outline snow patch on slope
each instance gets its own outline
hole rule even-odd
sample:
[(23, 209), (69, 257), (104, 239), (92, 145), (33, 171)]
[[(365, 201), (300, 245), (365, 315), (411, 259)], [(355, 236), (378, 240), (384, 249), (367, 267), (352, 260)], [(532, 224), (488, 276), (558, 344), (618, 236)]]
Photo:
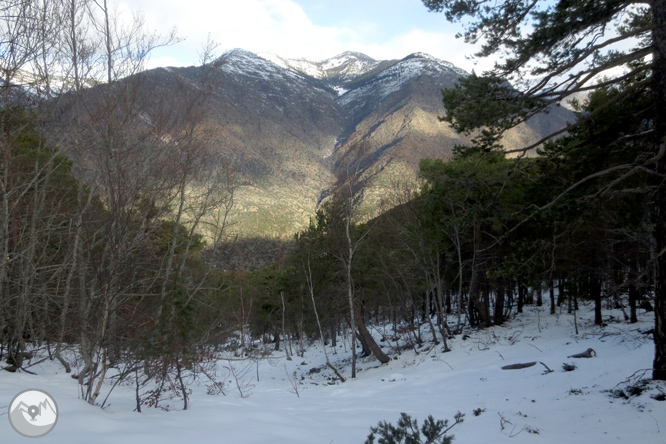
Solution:
[(273, 58), (273, 60), (269, 60), (265, 58), (248, 51), (240, 49), (234, 49), (224, 54), (222, 58), (226, 63), (221, 67), (224, 71), (231, 74), (244, 75), (261, 78), (265, 80), (271, 80), (277, 77), (288, 78), (297, 78), (303, 76), (298, 72), (290, 68), (283, 63), (280, 63), (281, 58)]
[(311, 77), (318, 79), (324, 79), (332, 77), (333, 75), (348, 79), (364, 74), (376, 66), (380, 63), (362, 53), (346, 52), (337, 56), (321, 61), (316, 61), (305, 58), (290, 59), (286, 59), (270, 53), (261, 53), (259, 56), (285, 69), (292, 69)]
[(346, 52), (339, 55), (321, 62), (320, 63), (322, 70), (328, 73), (334, 73), (344, 79), (350, 79), (365, 74), (381, 63), (363, 54), (354, 52)]
[(401, 89), (404, 84), (418, 76), (429, 72), (433, 74), (442, 73), (449, 71), (453, 71), (457, 74), (462, 75), (468, 75), (465, 71), (456, 67), (448, 62), (440, 60), (423, 53), (416, 53), (408, 56), (399, 62), (385, 69), (373, 77), (372, 81), (361, 86), (341, 96), (336, 101), (343, 106), (360, 106), (365, 103), (367, 98), (372, 96), (374, 100), (379, 101), (383, 100), (391, 94)]

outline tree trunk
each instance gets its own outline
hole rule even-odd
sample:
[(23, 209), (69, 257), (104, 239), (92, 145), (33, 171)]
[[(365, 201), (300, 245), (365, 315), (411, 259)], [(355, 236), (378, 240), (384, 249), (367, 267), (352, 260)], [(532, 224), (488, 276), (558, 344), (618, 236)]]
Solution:
[[(282, 334), (286, 339), (288, 343), (289, 341), (288, 336), (285, 325), (286, 309), (284, 298), (284, 292), (281, 290), (280, 294), (282, 305)], [(292, 360), (289, 351), (289, 347), (285, 345), (285, 351), (287, 360)], [(279, 335), (278, 340), (276, 346), (276, 350), (279, 350)], [(321, 326), (317, 318), (317, 322), (319, 326), (320, 333), (321, 335)], [(324, 352), (325, 350), (325, 343), (324, 345)], [(323, 336), (322, 341), (323, 343)]]
[(481, 231), (479, 223), (475, 223), (474, 228), (474, 254), (472, 262), (472, 274), (470, 282), (469, 299), (470, 297), (470, 320), (473, 320), (472, 313), (475, 309), (478, 314), (478, 325), (483, 328), (490, 326), (490, 316), (485, 303), (481, 299), (481, 280), (483, 272), (477, 256), (477, 250), (481, 250)]
[(515, 289), (513, 283), (509, 285), (508, 285), (506, 289), (506, 298), (504, 314), (504, 319), (508, 319), (510, 316), (512, 312), (513, 305), (514, 299), (514, 291)]
[(483, 318), (485, 318), (485, 327), (491, 327), (490, 295), (490, 291), (488, 285), (484, 285), (484, 288), (482, 292), (483, 298), (482, 302), (483, 312)]
[[(355, 332), (355, 334), (361, 345), (362, 351), (361, 356), (364, 357), (370, 356), (372, 355), (372, 351), (369, 344), (366, 339), (366, 337), (361, 335), (360, 332)], [(357, 322), (357, 327), (358, 325), (358, 320)]]
[(632, 283), (629, 287), (629, 298), (630, 316), (629, 323), (637, 323), (637, 309), (636, 305), (638, 298), (638, 290), (636, 284)]
[(460, 236), (458, 231), (457, 226), (454, 226), (454, 235), (453, 239), (456, 247), (458, 264), (458, 283), (457, 304), (458, 308), (457, 315), (457, 321), (456, 332), (462, 331), (462, 321), (463, 299), (463, 274), (464, 270), (462, 257)]
[(505, 291), (504, 286), (500, 284), (497, 288), (496, 293), (495, 307), (494, 320), (495, 325), (502, 325), (504, 321), (504, 307)]
[(424, 315), (430, 327), (434, 343), (438, 346), (439, 342), (437, 338), (437, 334), (434, 326), (432, 320), (430, 313), (431, 297), (432, 292), (428, 290), (425, 293), (425, 306)]
[(351, 340), (352, 356), (352, 373), (351, 375), (352, 379), (356, 379), (356, 362), (357, 358), (356, 351), (356, 329), (355, 308), (353, 288), (353, 283), (351, 270), (354, 251), (350, 230), (351, 221), (351, 217), (349, 214), (345, 220), (345, 232), (348, 243), (348, 259), (345, 265), (346, 271), (346, 276), (348, 295), (348, 299), (350, 314)]
[(331, 338), (331, 346), (334, 350), (334, 353), (337, 346), (337, 331), (336, 326), (334, 321), (332, 320), (329, 325), (329, 327)]
[[(567, 295), (567, 313), (569, 314), (573, 313), (574, 309), (573, 308), (573, 297), (574, 291), (570, 288), (568, 288), (566, 293)], [(564, 287), (561, 287), (561, 291), (562, 289)]]
[(444, 309), (443, 302), (443, 298), (445, 293), (443, 281), (440, 271), (440, 260), (438, 255), (436, 281), (436, 287), (437, 293), (435, 296), (436, 307), (438, 315), (438, 324), (444, 347), (444, 351), (449, 351), (447, 337), (450, 331), (448, 324), (447, 314)]
[(518, 293), (517, 312), (519, 313), (523, 313), (523, 307), (525, 303), (527, 289), (526, 288), (520, 281), (518, 284)]
[(589, 290), (591, 299), (593, 299), (595, 303), (595, 325), (600, 325), (603, 323), (602, 318), (602, 309), (601, 286), (601, 280), (596, 276), (590, 277), (589, 286)]
[[(666, 255), (664, 251), (666, 247), (666, 189), (662, 180), (657, 178), (659, 185), (655, 197), (655, 238), (657, 258), (657, 271), (655, 291), (655, 331), (654, 335), (655, 347), (655, 354), (653, 368), (653, 380), (666, 380)], [(666, 143), (666, 0), (655, 0), (652, 4), (653, 26), (652, 32), (653, 48), (653, 89), (656, 114), (654, 152), (658, 158), (657, 165), (657, 172), (663, 176), (666, 172), (666, 158), (663, 153)]]
[(361, 342), (365, 344), (370, 350), (372, 354), (383, 364), (389, 363), (390, 359), (381, 349), (367, 329), (364, 323), (360, 317), (357, 320), (357, 325)]

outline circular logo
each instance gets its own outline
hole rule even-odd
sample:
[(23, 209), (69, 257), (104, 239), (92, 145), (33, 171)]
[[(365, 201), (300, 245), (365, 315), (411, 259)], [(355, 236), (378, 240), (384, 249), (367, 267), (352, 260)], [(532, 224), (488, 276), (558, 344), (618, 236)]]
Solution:
[(21, 392), (14, 397), (9, 407), (9, 422), (16, 432), (26, 437), (34, 438), (41, 437), (49, 433), (55, 427), (58, 417), (58, 410), (55, 400), (47, 393), (38, 389), (29, 389)]

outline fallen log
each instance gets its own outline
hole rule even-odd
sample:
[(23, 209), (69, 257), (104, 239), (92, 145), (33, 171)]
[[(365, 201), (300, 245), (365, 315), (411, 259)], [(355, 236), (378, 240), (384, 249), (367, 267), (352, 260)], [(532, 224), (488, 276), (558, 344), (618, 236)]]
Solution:
[(585, 352), (580, 353), (569, 356), (567, 357), (570, 358), (587, 358), (596, 357), (596, 353), (592, 348), (588, 348)]
[(503, 370), (509, 370), (527, 368), (535, 365), (537, 363), (535, 362), (530, 362), (528, 363), (521, 363), (513, 364), (505, 366), (502, 367)]

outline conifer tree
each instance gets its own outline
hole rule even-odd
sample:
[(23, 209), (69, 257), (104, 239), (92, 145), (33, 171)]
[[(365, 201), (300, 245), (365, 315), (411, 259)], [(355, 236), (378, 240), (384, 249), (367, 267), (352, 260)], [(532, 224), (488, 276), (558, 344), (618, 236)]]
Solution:
[[(504, 132), (535, 115), (561, 103), (573, 94), (630, 84), (592, 113), (532, 145), (516, 150), (525, 153), (541, 145), (544, 141), (585, 125), (588, 120), (615, 107), (621, 101), (632, 95), (650, 99), (635, 113), (642, 116), (642, 124), (638, 128), (620, 120), (613, 122), (616, 142), (630, 150), (638, 143), (646, 146), (647, 152), (632, 162), (607, 165), (591, 174), (600, 177), (622, 170), (626, 179), (640, 172), (651, 171), (653, 179), (652, 210), (657, 271), (654, 279), (655, 299), (655, 353), (653, 379), (666, 380), (666, 253), (666, 189), (661, 178), (666, 170), (666, 10), (665, 0), (644, 1), (614, 0), (601, 2), (593, 0), (559, 0), (555, 2), (534, 0), (497, 2), (469, 0), (422, 0), (429, 10), (444, 13), (449, 21), (465, 22), (464, 40), (481, 45), (476, 57), (494, 56), (500, 60), (491, 71), (461, 79), (458, 87), (443, 92), (447, 121), (458, 131), (474, 135), (475, 144), (484, 150), (501, 149), (501, 137)], [(610, 76), (615, 72), (620, 68), (624, 69), (622, 74)]]

